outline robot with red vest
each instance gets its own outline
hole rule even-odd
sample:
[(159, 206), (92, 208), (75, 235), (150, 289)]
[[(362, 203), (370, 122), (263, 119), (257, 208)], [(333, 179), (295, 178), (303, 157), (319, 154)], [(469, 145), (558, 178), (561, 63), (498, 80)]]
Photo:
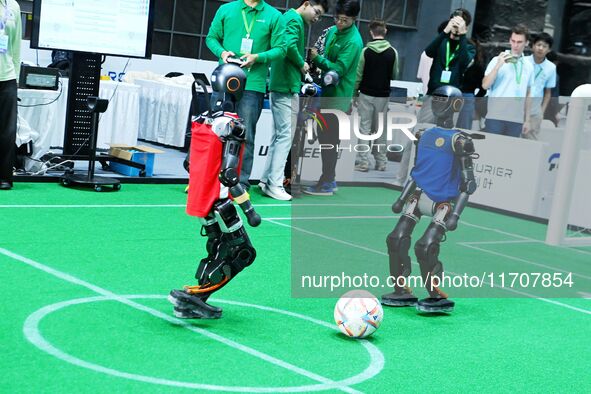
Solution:
[[(473, 167), (473, 159), (478, 157), (475, 151), (473, 139), (484, 139), (482, 135), (470, 133), (454, 128), (453, 114), (461, 111), (463, 104), (462, 93), (457, 88), (447, 85), (436, 89), (433, 93), (432, 109), (436, 119), (436, 126), (417, 134), (415, 166), (400, 196), (392, 207), (393, 212), (402, 214), (395, 228), (387, 237), (390, 270), (390, 274), (395, 283), (393, 292), (382, 296), (382, 304), (389, 306), (415, 306), (419, 312), (426, 313), (452, 312), (455, 304), (438, 286), (443, 274), (443, 265), (439, 259), (440, 243), (445, 240), (446, 232), (455, 230), (462, 212), (468, 201), (469, 196), (474, 193), (477, 187)], [(409, 254), (412, 233), (421, 216), (431, 216), (432, 220), (425, 232), (415, 244), (414, 249), (420, 268), (422, 279), (429, 296), (419, 301), (405, 282), (411, 272), (411, 260)]]
[[(229, 63), (218, 66), (214, 71), (211, 78), (215, 101), (213, 108), (192, 120), (191, 145), (189, 165), (189, 186), (186, 212), (190, 215), (198, 217), (202, 225), (202, 235), (207, 237), (206, 250), (208, 255), (200, 261), (195, 277), (198, 281), (197, 286), (185, 286), (183, 290), (171, 290), (168, 299), (174, 306), (174, 313), (176, 317), (188, 319), (196, 318), (213, 319), (221, 317), (222, 309), (207, 303), (208, 298), (223, 287), (255, 259), (256, 252), (250, 241), (242, 222), (233, 203), (232, 199), (241, 207), (250, 225), (254, 227), (261, 223), (261, 219), (252, 206), (248, 194), (239, 183), (239, 173), (243, 146), (245, 139), (245, 127), (235, 112), (236, 102), (241, 98), (246, 80), (245, 72), (237, 65)], [(206, 96), (206, 103), (210, 102), (205, 84), (196, 81), (202, 88)]]

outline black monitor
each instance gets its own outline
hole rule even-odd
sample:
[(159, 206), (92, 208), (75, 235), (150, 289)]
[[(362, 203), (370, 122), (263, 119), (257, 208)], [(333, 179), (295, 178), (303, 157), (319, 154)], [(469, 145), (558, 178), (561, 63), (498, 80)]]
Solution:
[(33, 11), (33, 29), (31, 37), (31, 48), (38, 49), (51, 49), (94, 53), (107, 55), (150, 59), (151, 55), (155, 0), (111, 0), (107, 2), (92, 0), (34, 0)]

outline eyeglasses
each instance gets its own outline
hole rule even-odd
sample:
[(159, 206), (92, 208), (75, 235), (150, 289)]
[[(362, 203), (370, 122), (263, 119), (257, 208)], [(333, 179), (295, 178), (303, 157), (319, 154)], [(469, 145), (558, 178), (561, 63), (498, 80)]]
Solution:
[(354, 19), (350, 17), (334, 17), (334, 21), (337, 23), (347, 24), (348, 23), (352, 23)]

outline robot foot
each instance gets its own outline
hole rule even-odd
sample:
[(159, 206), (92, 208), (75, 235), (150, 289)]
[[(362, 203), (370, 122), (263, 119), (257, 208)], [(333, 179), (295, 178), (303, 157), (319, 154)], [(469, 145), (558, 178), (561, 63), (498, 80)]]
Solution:
[(386, 306), (400, 307), (413, 306), (417, 304), (418, 298), (411, 292), (404, 291), (402, 292), (394, 292), (382, 295), (381, 299), (381, 303)]
[(179, 318), (188, 319), (217, 319), (221, 317), (222, 313), (222, 309), (208, 304), (199, 297), (189, 294), (185, 291), (181, 290), (172, 290), (167, 298), (174, 306), (174, 315)]
[(449, 313), (454, 310), (455, 302), (450, 300), (446, 298), (433, 298), (429, 297), (421, 300), (417, 303), (416, 307), (419, 312), (424, 313)]

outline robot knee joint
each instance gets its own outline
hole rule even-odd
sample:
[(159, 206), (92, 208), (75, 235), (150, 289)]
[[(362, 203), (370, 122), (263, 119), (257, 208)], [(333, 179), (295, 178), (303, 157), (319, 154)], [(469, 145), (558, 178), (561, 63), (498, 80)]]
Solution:
[(434, 258), (436, 259), (439, 254), (439, 243), (433, 242), (426, 242), (418, 241), (415, 245), (415, 254), (419, 262), (424, 261), (428, 261)]
[(389, 254), (405, 253), (410, 249), (410, 245), (411, 241), (410, 236), (395, 230), (387, 236), (386, 242), (388, 249)]
[(224, 199), (216, 202), (213, 207), (214, 212), (216, 217), (222, 222), (224, 227), (230, 232), (234, 231), (242, 227), (242, 222), (239, 216), (235, 207), (230, 199)]

